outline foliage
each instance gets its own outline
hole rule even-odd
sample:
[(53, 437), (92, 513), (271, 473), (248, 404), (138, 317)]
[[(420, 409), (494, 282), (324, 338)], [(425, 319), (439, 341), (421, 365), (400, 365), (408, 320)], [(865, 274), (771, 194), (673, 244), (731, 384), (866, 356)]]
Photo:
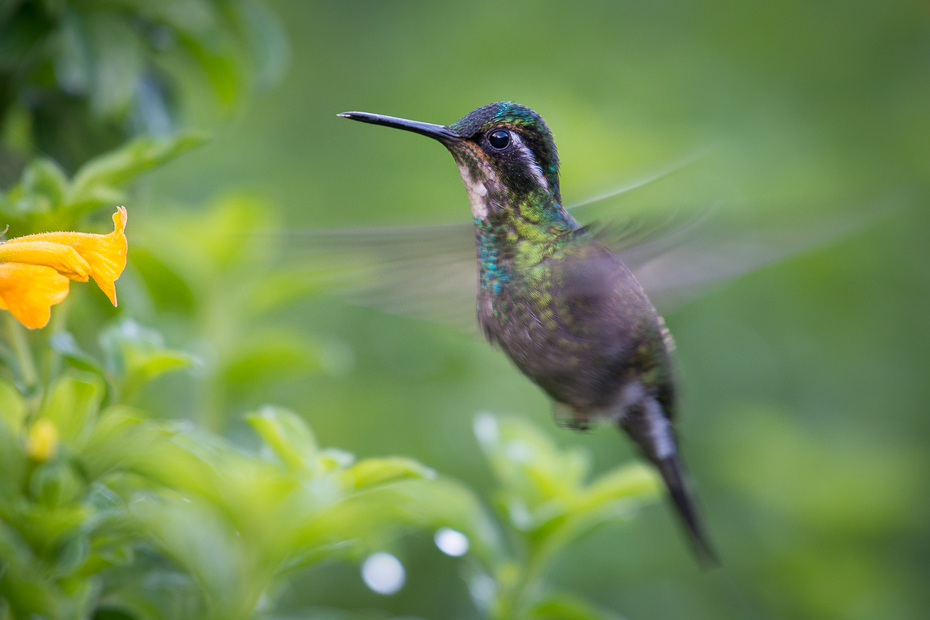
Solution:
[(11, 144), (27, 154), (37, 151), (48, 153), (71, 170), (98, 153), (113, 149), (128, 137), (144, 134), (166, 135), (176, 130), (182, 105), (191, 108), (207, 91), (219, 109), (229, 110), (254, 83), (267, 86), (280, 78), (289, 58), (285, 40), (273, 15), (260, 3), (251, 0), (85, 1), (48, 2), (13, 0), (0, 8), (0, 122), (6, 125)]
[[(367, 459), (357, 463), (344, 451), (319, 449), (305, 424), (291, 413), (267, 408), (248, 418), (262, 440), (257, 453), (244, 453), (215, 436), (192, 432), (177, 424), (148, 420), (140, 412), (118, 404), (102, 408), (104, 384), (95, 374), (70, 370), (57, 379), (41, 409), (29, 416), (27, 403), (10, 382), (0, 383), (4, 416), (0, 431), (4, 467), (0, 484), (0, 561), (3, 567), (0, 590), (7, 612), (15, 618), (38, 614), (53, 618), (84, 618), (109, 608), (136, 618), (251, 618), (274, 577), (297, 567), (335, 557), (353, 558), (383, 536), (385, 526), (404, 523), (403, 514), (420, 515), (430, 508), (430, 492), (413, 493), (407, 499), (392, 487), (404, 481), (434, 477), (431, 471), (409, 459)], [(167, 601), (160, 597), (162, 585), (169, 581), (180, 587)], [(429, 518), (417, 517), (418, 525), (435, 525)], [(36, 431), (49, 427), (45, 438)], [(181, 616), (178, 605), (191, 613)]]
[(144, 173), (202, 144), (205, 139), (198, 134), (188, 133), (164, 138), (140, 137), (120, 148), (93, 159), (80, 168), (71, 179), (54, 160), (46, 157), (35, 158), (25, 169), (20, 180), (0, 197), (0, 213), (9, 226), (8, 232), (13, 236), (49, 230), (74, 228), (78, 220), (88, 212), (110, 204), (125, 201), (125, 188)]
[[(471, 590), (479, 606), (487, 610), (491, 618), (596, 619), (602, 617), (585, 603), (562, 596), (547, 594), (542, 587), (541, 580), (560, 552), (584, 535), (607, 523), (631, 519), (644, 501), (659, 495), (660, 485), (654, 472), (639, 464), (618, 468), (589, 483), (585, 481), (590, 472), (590, 454), (578, 449), (560, 451), (549, 437), (533, 427), (517, 420), (498, 421), (493, 415), (484, 412), (475, 419), (475, 432), (490, 463), (498, 483), (497, 502), (517, 554), (502, 559), (490, 567), (490, 574), (478, 573), (472, 577)], [(495, 583), (491, 596), (484, 598), (482, 584)]]
[(262, 387), (320, 372), (338, 374), (347, 371), (352, 353), (340, 342), (309, 337), (294, 327), (277, 319), (275, 311), (305, 295), (307, 291), (275, 275), (276, 248), (267, 242), (266, 233), (275, 221), (273, 208), (264, 201), (245, 195), (230, 195), (217, 200), (199, 213), (170, 212), (144, 219), (132, 267), (146, 296), (144, 305), (153, 308), (149, 318), (174, 315), (176, 333), (203, 361), (199, 368), (199, 421), (214, 429), (225, 427), (229, 406), (245, 401), (260, 404)]

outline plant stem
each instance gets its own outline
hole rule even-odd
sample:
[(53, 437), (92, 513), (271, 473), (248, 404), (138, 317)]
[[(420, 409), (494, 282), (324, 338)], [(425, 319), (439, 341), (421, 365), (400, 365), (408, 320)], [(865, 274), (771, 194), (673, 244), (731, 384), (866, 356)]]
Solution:
[(526, 559), (521, 565), (515, 580), (499, 597), (494, 608), (496, 612), (491, 616), (495, 620), (511, 620), (522, 617), (532, 603), (532, 596), (534, 589), (540, 582), (546, 570), (555, 558), (569, 543), (577, 535), (580, 524), (577, 520), (570, 520), (560, 527), (551, 532), (544, 538), (530, 545)]
[(9, 337), (19, 365), (20, 375), (26, 393), (31, 394), (37, 386), (38, 380), (38, 374), (29, 344), (26, 336), (25, 329), (11, 314), (7, 313), (6, 318)]
[(46, 341), (45, 353), (43, 367), (43, 384), (47, 389), (53, 379), (58, 373), (61, 367), (62, 357), (57, 351), (48, 344), (50, 338), (56, 334), (65, 330), (67, 325), (67, 321), (72, 303), (72, 296), (69, 296), (56, 306), (52, 308), (51, 320), (45, 333)]

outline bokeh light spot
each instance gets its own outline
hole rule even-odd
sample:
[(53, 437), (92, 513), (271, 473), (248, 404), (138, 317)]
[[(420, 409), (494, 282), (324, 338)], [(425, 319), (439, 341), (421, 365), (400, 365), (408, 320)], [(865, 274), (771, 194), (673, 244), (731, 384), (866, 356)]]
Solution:
[(378, 552), (366, 558), (361, 569), (361, 574), (364, 582), (370, 589), (380, 594), (389, 595), (396, 593), (403, 587), (405, 580), (405, 570), (401, 562), (392, 554), (384, 552)]
[(474, 434), (480, 443), (488, 447), (496, 443), (499, 435), (498, 425), (495, 417), (492, 413), (485, 411), (481, 411), (474, 417), (473, 428)]
[(436, 545), (442, 552), (450, 556), (457, 557), (464, 555), (469, 550), (469, 539), (462, 533), (456, 530), (449, 528), (441, 528), (435, 533), (434, 540)]

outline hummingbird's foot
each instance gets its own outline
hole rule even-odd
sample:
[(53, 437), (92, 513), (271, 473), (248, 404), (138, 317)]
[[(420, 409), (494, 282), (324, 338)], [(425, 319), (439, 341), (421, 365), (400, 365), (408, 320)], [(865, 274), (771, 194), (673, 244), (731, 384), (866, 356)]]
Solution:
[(591, 429), (591, 425), (590, 421), (586, 420), (568, 420), (563, 426), (568, 429), (578, 432), (589, 432)]
[(564, 403), (554, 402), (553, 407), (554, 416), (558, 425), (563, 428), (580, 432), (588, 432), (591, 428), (591, 421), (588, 415)]

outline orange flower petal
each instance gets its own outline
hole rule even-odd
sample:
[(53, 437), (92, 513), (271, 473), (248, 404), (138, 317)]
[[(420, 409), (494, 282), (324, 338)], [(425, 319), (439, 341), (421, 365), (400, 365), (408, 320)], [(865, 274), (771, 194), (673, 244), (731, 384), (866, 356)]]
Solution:
[(9, 310), (17, 320), (32, 329), (44, 327), (50, 319), (50, 306), (61, 302), (69, 293), (69, 280), (50, 267), (18, 263), (0, 263), (0, 308)]
[(0, 243), (0, 262), (21, 263), (51, 267), (64, 276), (79, 281), (86, 282), (91, 272), (90, 264), (73, 248), (67, 245), (45, 241), (35, 241), (19, 242), (20, 237), (9, 242)]
[(6, 244), (41, 241), (56, 243), (72, 247), (90, 266), (90, 275), (114, 305), (117, 305), (114, 282), (120, 275), (125, 267), (128, 246), (124, 231), (127, 219), (126, 207), (119, 207), (113, 216), (114, 231), (106, 235), (74, 232), (48, 232), (11, 239)]

